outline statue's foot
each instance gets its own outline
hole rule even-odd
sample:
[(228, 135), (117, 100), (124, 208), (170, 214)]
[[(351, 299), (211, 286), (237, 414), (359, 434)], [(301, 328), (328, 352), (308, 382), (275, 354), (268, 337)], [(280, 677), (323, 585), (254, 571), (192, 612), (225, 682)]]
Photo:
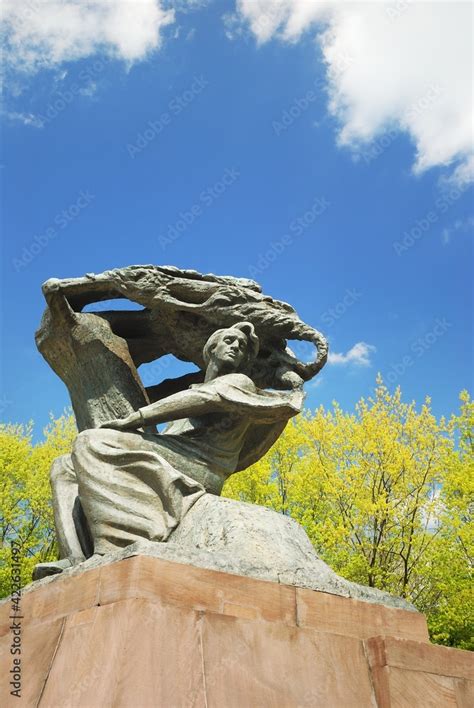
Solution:
[(32, 577), (34, 581), (39, 580), (45, 577), (61, 573), (64, 570), (72, 566), (73, 565), (70, 559), (67, 558), (56, 561), (52, 561), (38, 564), (34, 568)]

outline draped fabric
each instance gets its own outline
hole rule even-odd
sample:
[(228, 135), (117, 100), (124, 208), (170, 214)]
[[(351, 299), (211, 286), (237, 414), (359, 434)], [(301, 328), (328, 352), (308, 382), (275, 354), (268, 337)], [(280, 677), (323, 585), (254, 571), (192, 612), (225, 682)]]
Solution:
[(72, 458), (78, 481), (79, 495), (94, 543), (94, 552), (102, 554), (124, 547), (138, 540), (165, 541), (195, 501), (205, 493), (204, 487), (170, 465), (159, 453), (159, 446), (138, 434), (96, 429), (81, 432), (74, 446)]
[(226, 478), (242, 467), (242, 454), (248, 464), (259, 459), (279, 435), (289, 418), (300, 411), (302, 397), (298, 392), (275, 393), (258, 390), (248, 377), (240, 374), (230, 374), (193, 387), (201, 391), (204, 399), (209, 402), (209, 413), (194, 419), (183, 418), (170, 424), (165, 433), (156, 435), (139, 431), (125, 432), (108, 429), (85, 430), (78, 435), (73, 448), (72, 461), (78, 484), (79, 497), (94, 541), (94, 552), (102, 554), (142, 539), (153, 541), (165, 541), (197, 499), (207, 492), (219, 495)]
[(190, 386), (190, 388), (199, 390), (205, 395), (217, 395), (219, 399), (219, 415), (216, 425), (211, 416), (199, 421), (187, 419), (176, 421), (168, 426), (166, 433), (186, 435), (191, 431), (193, 435), (198, 430), (206, 429), (203, 438), (210, 441), (211, 449), (207, 461), (212, 468), (218, 454), (217, 443), (227, 438), (226, 445), (228, 447), (228, 439), (232, 439), (232, 462), (220, 459), (220, 464), (228, 469), (231, 463), (230, 473), (243, 470), (258, 461), (271, 447), (283, 431), (289, 419), (301, 411), (304, 395), (301, 389), (289, 391), (268, 391), (257, 388), (251, 379), (243, 374), (228, 374), (217, 378), (207, 383)]

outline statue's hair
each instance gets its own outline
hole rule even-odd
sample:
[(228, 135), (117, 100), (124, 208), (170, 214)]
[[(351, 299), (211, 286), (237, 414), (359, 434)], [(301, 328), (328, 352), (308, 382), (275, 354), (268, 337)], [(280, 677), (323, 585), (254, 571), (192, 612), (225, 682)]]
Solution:
[(246, 321), (236, 323), (229, 327), (216, 330), (208, 339), (203, 349), (203, 358), (206, 365), (208, 365), (213, 351), (219, 340), (226, 331), (238, 330), (246, 335), (248, 344), (247, 355), (247, 364), (257, 356), (259, 351), (259, 339), (255, 332), (254, 324)]

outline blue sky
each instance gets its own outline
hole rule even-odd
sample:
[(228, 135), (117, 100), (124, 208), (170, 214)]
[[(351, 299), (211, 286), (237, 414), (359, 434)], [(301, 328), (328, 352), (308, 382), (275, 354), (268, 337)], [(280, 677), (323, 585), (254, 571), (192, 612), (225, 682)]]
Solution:
[[(334, 69), (328, 47), (317, 38), (330, 21), (339, 29), (347, 19), (310, 18), (298, 31), (291, 29), (299, 16), (285, 15), (275, 30), (264, 25), (264, 37), (248, 3), (214, 2), (175, 5), (174, 15), (155, 17), (157, 34), (137, 39), (132, 48), (115, 39), (71, 37), (69, 46), (45, 48), (33, 19), (28, 26), (29, 55), (25, 60), (24, 17), (8, 41), (3, 129), (2, 189), (3, 270), (1, 420), (20, 423), (33, 419), (39, 429), (68, 404), (67, 390), (35, 349), (34, 337), (44, 306), (40, 283), (50, 277), (71, 277), (131, 264), (171, 264), (207, 272), (256, 278), (267, 294), (293, 304), (302, 319), (328, 335), (333, 359), (307, 388), (309, 408), (337, 399), (345, 409), (370, 394), (379, 370), (391, 388), (400, 384), (405, 399), (421, 401), (430, 394), (435, 414), (448, 414), (457, 409), (460, 389), (472, 389), (472, 244), (474, 217), (472, 183), (467, 175), (469, 148), (449, 145), (456, 126), (435, 121), (440, 99), (449, 103), (450, 96), (431, 79), (415, 101), (410, 93), (413, 120), (402, 119), (388, 96), (375, 95), (380, 105), (344, 86), (344, 66)], [(387, 49), (385, 84), (394, 83)], [(371, 119), (379, 110), (380, 124)], [(169, 2), (162, 11), (174, 12)]]

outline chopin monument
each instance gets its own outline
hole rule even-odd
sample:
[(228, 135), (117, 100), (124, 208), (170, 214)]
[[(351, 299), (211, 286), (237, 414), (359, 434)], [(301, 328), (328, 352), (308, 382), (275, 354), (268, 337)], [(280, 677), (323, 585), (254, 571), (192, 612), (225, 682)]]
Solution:
[[(328, 349), (324, 336), (301, 320), (291, 306), (263, 294), (258, 284), (250, 280), (201, 274), (196, 271), (150, 265), (126, 267), (72, 279), (50, 279), (42, 286), (47, 306), (36, 336), (38, 349), (69, 391), (78, 429), (71, 453), (55, 460), (50, 471), (59, 560), (35, 566), (34, 582), (21, 591), (23, 686), (22, 705), (85, 708), (286, 706), (373, 708), (473, 706), (470, 653), (429, 644), (426, 618), (404, 599), (342, 579), (319, 558), (302, 527), (293, 520), (270, 509), (220, 497), (225, 480), (260, 459), (276, 441), (290, 419), (302, 410), (304, 383), (316, 376), (326, 362)], [(12, 668), (8, 636), (10, 600), (0, 602), (0, 670), (20, 676), (17, 662)], [(168, 354), (196, 366), (196, 371), (174, 379), (164, 378)], [(314, 361), (301, 362), (288, 345), (292, 339), (314, 344)], [(85, 306), (115, 299), (129, 299), (131, 309), (84, 311)], [(157, 384), (145, 388), (138, 372), (140, 365), (156, 361)], [(0, 695), (2, 706), (16, 706), (17, 697)]]
[[(303, 530), (290, 519), (267, 509), (219, 498), (225, 479), (259, 460), (279, 437), (290, 418), (302, 411), (304, 382), (316, 376), (326, 362), (328, 348), (325, 336), (302, 321), (291, 306), (263, 294), (257, 282), (226, 276), (220, 277), (172, 267), (132, 266), (69, 280), (49, 279), (42, 288), (48, 305), (36, 337), (39, 351), (68, 387), (79, 431), (71, 454), (55, 460), (51, 473), (55, 521), (61, 558), (56, 562), (37, 565), (34, 576), (38, 579), (88, 562), (86, 568), (138, 543), (148, 553), (174, 553), (175, 559), (236, 572), (305, 586), (407, 607), (403, 600), (347, 582), (331, 571), (317, 556)], [(196, 365), (199, 371), (144, 388), (137, 367), (169, 354)], [(123, 297), (144, 308), (82, 313), (85, 305)], [(288, 340), (299, 340), (315, 345), (314, 362), (301, 362), (288, 346)], [(167, 424), (163, 431), (156, 430), (157, 424)]]
[[(303, 399), (302, 385), (320, 371), (328, 356), (325, 337), (301, 321), (291, 306), (263, 295), (258, 284), (250, 280), (215, 276), (171, 267), (133, 266), (73, 280), (48, 280), (42, 288), (48, 305), (35, 339), (40, 352), (68, 387), (79, 431), (72, 453), (55, 461), (51, 474), (56, 525), (61, 561), (37, 567), (36, 577), (58, 572), (88, 559), (123, 549), (138, 541), (167, 542), (200, 498), (208, 525), (221, 506), (217, 498), (227, 478), (260, 459), (277, 439), (290, 418), (300, 412)], [(141, 364), (159, 360), (169, 354), (198, 366), (197, 372), (144, 388), (137, 369)], [(142, 310), (81, 312), (86, 304), (122, 297), (142, 306)], [(287, 347), (288, 337), (314, 343), (317, 354), (314, 363), (301, 363)], [(155, 425), (167, 423), (159, 434)]]

